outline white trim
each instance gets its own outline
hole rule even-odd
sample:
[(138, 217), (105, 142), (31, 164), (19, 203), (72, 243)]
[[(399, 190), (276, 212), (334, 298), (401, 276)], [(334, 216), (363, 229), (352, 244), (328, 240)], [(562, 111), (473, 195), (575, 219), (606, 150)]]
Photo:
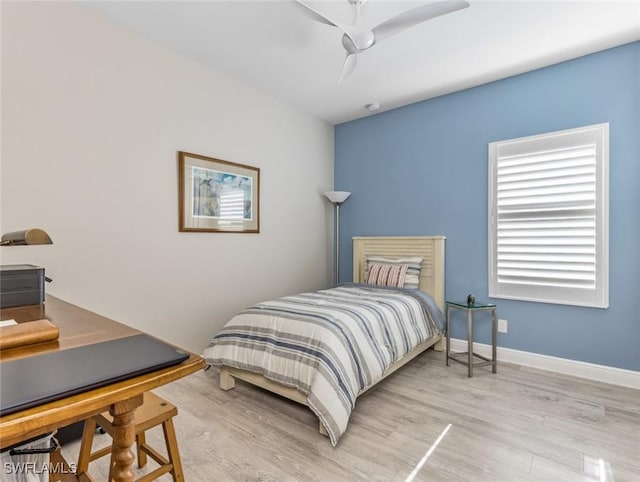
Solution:
[[(506, 348), (498, 347), (497, 352), (498, 361), (506, 362), (553, 372), (631, 388), (640, 389), (640, 371), (629, 370), (584, 362), (528, 352)], [(466, 340), (451, 338), (451, 351), (467, 351), (467, 344)], [(475, 342), (474, 347), (474, 352), (491, 358), (491, 346)]]

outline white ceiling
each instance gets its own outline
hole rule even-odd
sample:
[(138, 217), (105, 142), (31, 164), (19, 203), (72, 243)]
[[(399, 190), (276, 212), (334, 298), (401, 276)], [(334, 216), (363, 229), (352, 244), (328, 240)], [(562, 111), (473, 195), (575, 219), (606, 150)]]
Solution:
[[(357, 68), (351, 76), (338, 83), (345, 53), (341, 44), (341, 33), (338, 29), (310, 20), (296, 0), (222, 1), (80, 1), (83, 6), (191, 58), (270, 94), (282, 101), (334, 124), (370, 115), (364, 105), (379, 102), (382, 111), (496, 80), (640, 39), (640, 0), (559, 1), (555, 0), (471, 0), (469, 8), (427, 21), (375, 45), (359, 56)], [(361, 24), (373, 26), (401, 12), (428, 2), (369, 0), (362, 8)], [(308, 4), (339, 22), (352, 23), (354, 11), (347, 0), (318, 1), (308, 0)]]

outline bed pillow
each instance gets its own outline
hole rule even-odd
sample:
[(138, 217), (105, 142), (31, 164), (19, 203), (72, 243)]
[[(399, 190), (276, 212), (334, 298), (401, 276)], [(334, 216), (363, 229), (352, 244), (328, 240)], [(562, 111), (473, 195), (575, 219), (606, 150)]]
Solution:
[(370, 283), (369, 278), (369, 274), (370, 268), (374, 265), (400, 266), (405, 265), (407, 266), (404, 276), (404, 282), (397, 286), (412, 289), (418, 289), (419, 283), (421, 264), (423, 259), (419, 257), (395, 258), (389, 258), (370, 256), (365, 257), (365, 275), (364, 277), (365, 283), (378, 284), (379, 283)]
[(408, 266), (407, 264), (393, 264), (369, 263), (366, 279), (365, 278), (365, 283), (379, 286), (404, 287), (405, 279)]

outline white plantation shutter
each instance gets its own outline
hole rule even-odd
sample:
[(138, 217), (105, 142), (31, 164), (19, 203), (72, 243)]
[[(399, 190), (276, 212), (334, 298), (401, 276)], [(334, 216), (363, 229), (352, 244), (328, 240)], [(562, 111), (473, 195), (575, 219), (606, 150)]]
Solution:
[(594, 126), (489, 144), (490, 181), (489, 190), (489, 296), (497, 297), (601, 307), (608, 306), (608, 187), (608, 124)]

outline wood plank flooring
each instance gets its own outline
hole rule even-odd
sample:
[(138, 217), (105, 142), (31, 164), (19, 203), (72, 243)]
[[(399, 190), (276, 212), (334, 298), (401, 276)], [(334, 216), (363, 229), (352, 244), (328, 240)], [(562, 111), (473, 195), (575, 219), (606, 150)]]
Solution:
[[(475, 370), (474, 378), (468, 379), (464, 366), (445, 367), (443, 353), (429, 350), (360, 398), (346, 433), (335, 448), (317, 430), (317, 420), (307, 408), (240, 382), (229, 392), (218, 390), (216, 369), (196, 374), (155, 391), (179, 407), (179, 415), (175, 420), (186, 480), (195, 482), (224, 481), (509, 481), (579, 481), (640, 482), (640, 391), (502, 363), (494, 376), (488, 367)], [(91, 464), (91, 473), (99, 480), (106, 480), (108, 457)], [(146, 440), (164, 449), (161, 428), (149, 431)], [(62, 449), (67, 460), (76, 460), (79, 443), (72, 443)], [(446, 434), (425, 461), (425, 455), (445, 430)], [(109, 443), (108, 435), (97, 435), (96, 445)], [(159, 480), (172, 480), (168, 475)]]

